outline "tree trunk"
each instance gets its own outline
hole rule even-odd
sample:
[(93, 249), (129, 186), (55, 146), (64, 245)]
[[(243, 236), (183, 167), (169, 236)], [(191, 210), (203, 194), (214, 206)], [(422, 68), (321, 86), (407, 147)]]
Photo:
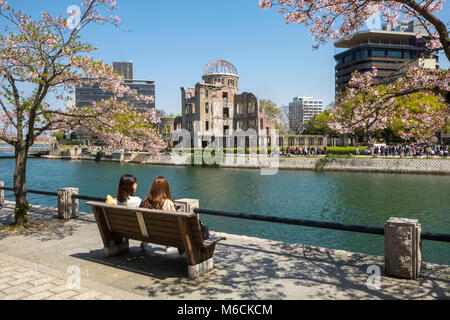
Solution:
[(14, 175), (14, 192), (16, 201), (15, 222), (16, 226), (22, 226), (27, 227), (28, 217), (27, 213), (28, 209), (28, 204), (26, 196), (26, 166), (27, 160), (28, 148), (22, 144), (17, 144), (15, 150), (15, 161), (16, 163)]

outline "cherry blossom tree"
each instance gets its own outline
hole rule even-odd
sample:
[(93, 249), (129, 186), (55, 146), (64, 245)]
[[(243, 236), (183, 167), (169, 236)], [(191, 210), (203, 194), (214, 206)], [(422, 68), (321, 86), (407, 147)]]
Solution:
[[(413, 113), (403, 112), (404, 125), (409, 129), (404, 132), (404, 137), (431, 141), (434, 137), (433, 130), (439, 131), (442, 125), (450, 116), (450, 74), (448, 70), (432, 70), (416, 65), (410, 64), (404, 66), (404, 72), (402, 76), (388, 85), (386, 90), (382, 92), (373, 87), (373, 79), (376, 75), (376, 70), (364, 74), (354, 73), (348, 89), (337, 97), (337, 107), (333, 110), (331, 128), (342, 134), (351, 133), (358, 129), (363, 129), (367, 132), (372, 132), (387, 127), (398, 110), (398, 102), (397, 98), (403, 96), (407, 97), (420, 92), (434, 95), (445, 105), (440, 110), (422, 107), (420, 112)], [(390, 23), (401, 17), (417, 19), (427, 32), (427, 36), (415, 35), (425, 39), (429, 54), (443, 49), (446, 56), (450, 61), (450, 40), (447, 23), (438, 18), (445, 0), (397, 0), (393, 1), (365, 0), (260, 0), (260, 7), (264, 9), (278, 7), (287, 23), (299, 23), (309, 26), (316, 44), (314, 49), (330, 40), (350, 39), (355, 32), (360, 30), (368, 19), (375, 14), (381, 14), (385, 22)], [(357, 103), (348, 113), (348, 106), (350, 102)]]
[[(362, 133), (365, 142), (381, 131), (387, 129), (407, 141), (422, 142), (428, 142), (436, 140), (435, 133), (446, 126), (446, 118), (448, 114), (448, 106), (442, 96), (420, 91), (414, 93), (397, 95), (395, 86), (377, 85), (371, 85), (371, 79), (377, 71), (372, 74), (356, 74), (350, 82), (349, 87), (339, 99), (343, 102), (335, 107), (330, 116), (329, 127), (342, 134), (352, 135), (356, 133)], [(384, 101), (380, 105), (380, 96)]]
[[(17, 226), (27, 226), (26, 167), (28, 150), (40, 137), (50, 130), (71, 130), (82, 128), (99, 137), (112, 149), (139, 150), (155, 153), (165, 147), (156, 127), (160, 120), (153, 108), (146, 111), (136, 111), (133, 102), (150, 103), (154, 98), (141, 95), (124, 84), (124, 79), (108, 65), (91, 57), (91, 53), (97, 49), (81, 40), (81, 33), (90, 24), (111, 24), (116, 26), (120, 25), (120, 18), (111, 14), (117, 7), (116, 0), (85, 0), (81, 3), (80, 12), (71, 12), (72, 17), (52, 16), (44, 11), (39, 19), (35, 19), (19, 10), (12, 7), (5, 1), (0, 1), (0, 16), (8, 28), (0, 33), (0, 139), (14, 147), (15, 152), (14, 192), (16, 201), (15, 220)], [(85, 85), (97, 85), (103, 90), (111, 93), (111, 97), (98, 102), (93, 102), (91, 106), (72, 106), (64, 108), (56, 108), (45, 101), (52, 96), (63, 101), (74, 88)], [(124, 98), (132, 96), (134, 101)]]

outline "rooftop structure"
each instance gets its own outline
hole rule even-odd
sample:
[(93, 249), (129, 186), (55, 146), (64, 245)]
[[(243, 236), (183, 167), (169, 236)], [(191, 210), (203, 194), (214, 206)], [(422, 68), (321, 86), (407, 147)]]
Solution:
[(398, 77), (403, 73), (405, 62), (413, 61), (420, 61), (421, 64), (431, 68), (439, 68), (438, 54), (428, 54), (424, 38), (419, 38), (415, 35), (423, 33), (415, 21), (410, 22), (396, 25), (385, 25), (383, 30), (366, 30), (355, 33), (351, 39), (345, 39), (337, 41), (334, 45), (337, 48), (349, 49), (336, 55), (335, 54), (336, 66), (336, 93), (346, 88), (353, 72), (357, 71), (362, 73), (370, 71), (374, 68), (378, 69), (378, 74), (374, 81), (375, 84), (387, 83)]
[(238, 76), (238, 73), (236, 68), (230, 63), (224, 60), (215, 60), (211, 62), (205, 67), (203, 74), (203, 76), (216, 75), (225, 75)]

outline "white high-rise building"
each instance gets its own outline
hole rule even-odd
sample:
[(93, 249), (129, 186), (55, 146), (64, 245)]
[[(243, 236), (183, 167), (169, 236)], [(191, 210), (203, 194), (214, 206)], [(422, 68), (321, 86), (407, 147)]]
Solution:
[(289, 103), (289, 123), (291, 130), (295, 131), (299, 134), (302, 133), (305, 124), (316, 116), (323, 112), (323, 100), (314, 99), (313, 97), (301, 96), (293, 97), (293, 101)]

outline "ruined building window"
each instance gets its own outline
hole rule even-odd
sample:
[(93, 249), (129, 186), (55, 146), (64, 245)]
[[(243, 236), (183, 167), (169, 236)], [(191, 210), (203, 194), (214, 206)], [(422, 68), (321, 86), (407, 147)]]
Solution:
[(228, 100), (228, 92), (223, 92), (223, 98), (224, 100)]
[(223, 111), (223, 118), (229, 118), (229, 108), (224, 108)]
[(205, 104), (205, 113), (208, 114), (209, 112), (209, 104), (207, 101)]
[(289, 139), (288, 137), (288, 143), (290, 147), (293, 147), (295, 143), (295, 142), (294, 138), (290, 137)]
[(254, 102), (250, 102), (248, 105), (248, 113), (251, 114), (255, 113), (256, 109), (255, 104)]
[(263, 129), (264, 127), (264, 122), (262, 118), (260, 121), (260, 128)]
[(210, 130), (209, 129), (209, 121), (206, 121), (205, 130), (206, 131)]
[(238, 115), (242, 115), (243, 113), (243, 108), (242, 104), (238, 103), (240, 104), (237, 104), (237, 106), (236, 111)]
[(205, 97), (207, 97), (208, 99), (209, 95), (209, 90), (207, 89), (205, 89)]

